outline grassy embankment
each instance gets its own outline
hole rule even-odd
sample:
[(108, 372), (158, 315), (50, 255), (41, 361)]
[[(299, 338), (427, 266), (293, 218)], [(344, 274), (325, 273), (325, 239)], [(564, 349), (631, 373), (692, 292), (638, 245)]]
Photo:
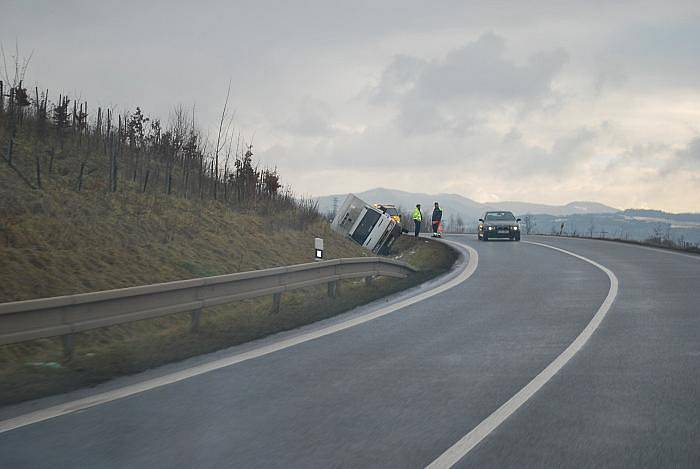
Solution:
[[(307, 207), (296, 203), (287, 195), (271, 194), (264, 172), (253, 173), (253, 190), (249, 194), (244, 172), (212, 179), (202, 152), (191, 161), (180, 156), (162, 159), (171, 149), (156, 143), (131, 145), (127, 131), (105, 142), (105, 129), (76, 128), (55, 129), (25, 112), (22, 122), (8, 117), (6, 102), (4, 115), (0, 108), (0, 145), (5, 161), (0, 160), (0, 302), (94, 291), (308, 262), (311, 258), (313, 237), (324, 237), (329, 258), (367, 255), (358, 246), (331, 233), (327, 222)], [(320, 320), (413, 285), (447, 270), (456, 257), (449, 249), (436, 243), (403, 238), (396, 247), (403, 260), (420, 269), (419, 273), (406, 280), (379, 279), (368, 287), (361, 281), (342, 281), (339, 296), (330, 300), (321, 286), (284, 294), (279, 314), (271, 313), (271, 297), (243, 301), (203, 311), (199, 332), (190, 332), (190, 315), (186, 313), (76, 334), (74, 358), (64, 360), (60, 341), (56, 337), (0, 347), (0, 405), (7, 404), (93, 385), (109, 379), (227, 347)], [(110, 170), (110, 158), (119, 157), (119, 172)], [(12, 166), (6, 160), (10, 139), (13, 147)]]
[[(6, 229), (13, 244), (0, 247), (2, 301), (35, 298), (249, 270), (309, 261), (313, 236), (325, 238), (329, 258), (365, 255), (357, 246), (335, 236), (323, 220), (303, 230), (287, 229), (268, 230), (270, 222), (263, 217), (233, 212), (214, 203), (198, 208), (183, 200), (172, 201), (124, 194), (116, 197), (74, 201), (77, 205), (52, 203), (49, 197), (42, 193), (29, 212)], [(271, 297), (253, 299), (205, 310), (199, 332), (191, 333), (189, 314), (180, 314), (76, 334), (75, 354), (72, 360), (64, 361), (60, 339), (46, 339), (0, 347), (0, 404), (6, 404), (93, 385), (117, 376), (135, 373), (155, 366), (220, 349), (333, 316), (359, 305), (419, 283), (446, 270), (454, 262), (454, 253), (438, 243), (404, 237), (396, 245), (395, 254), (421, 271), (408, 280), (378, 279), (368, 287), (362, 280), (342, 281), (339, 297), (329, 299), (321, 286), (284, 294), (279, 314), (271, 314)], [(77, 209), (81, 214), (81, 223), (70, 218)], [(146, 209), (138, 219), (136, 214), (141, 203)]]

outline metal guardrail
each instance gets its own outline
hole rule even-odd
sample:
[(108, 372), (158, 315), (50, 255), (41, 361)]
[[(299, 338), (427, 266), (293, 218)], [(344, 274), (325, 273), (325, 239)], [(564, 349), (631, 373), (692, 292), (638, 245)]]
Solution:
[(0, 345), (42, 338), (62, 336), (66, 355), (71, 356), (73, 347), (73, 334), (77, 332), (188, 311), (192, 313), (192, 329), (197, 331), (201, 309), (252, 297), (273, 295), (273, 312), (279, 311), (282, 292), (327, 283), (329, 296), (336, 296), (338, 280), (345, 279), (378, 276), (404, 278), (416, 270), (398, 261), (376, 257), (333, 260), (209, 277), (89, 293), (14, 302), (0, 304)]

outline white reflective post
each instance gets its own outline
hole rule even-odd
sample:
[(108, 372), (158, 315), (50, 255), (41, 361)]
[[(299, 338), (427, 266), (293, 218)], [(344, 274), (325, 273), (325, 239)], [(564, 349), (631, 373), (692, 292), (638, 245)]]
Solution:
[(324, 259), (324, 244), (323, 239), (319, 238), (315, 238), (315, 260), (319, 261)]

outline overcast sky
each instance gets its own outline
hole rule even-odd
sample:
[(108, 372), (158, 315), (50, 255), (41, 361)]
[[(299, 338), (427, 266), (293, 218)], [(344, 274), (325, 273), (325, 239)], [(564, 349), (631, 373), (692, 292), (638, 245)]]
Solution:
[(278, 167), (284, 180), (298, 193), (312, 195), (358, 191), (380, 186), (412, 191), (457, 193), (481, 201), (516, 200), (556, 204), (589, 199), (621, 208), (638, 207), (700, 212), (700, 1), (614, 2), (386, 1), (291, 1), (133, 2), (0, 0), (0, 38), (8, 54), (17, 40), (23, 53), (35, 52), (28, 73), (30, 83), (80, 96), (91, 103), (131, 109), (138, 105), (148, 114), (166, 118), (175, 104), (195, 105), (200, 123), (212, 133), (231, 79), (237, 129), (253, 141), (257, 157), (265, 164)]

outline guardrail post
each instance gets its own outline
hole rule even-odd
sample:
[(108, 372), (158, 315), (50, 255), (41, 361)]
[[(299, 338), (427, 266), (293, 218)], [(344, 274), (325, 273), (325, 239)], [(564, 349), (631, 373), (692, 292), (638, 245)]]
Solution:
[(200, 320), (202, 310), (201, 308), (191, 312), (191, 324), (190, 331), (193, 332), (199, 332)]
[(328, 296), (332, 298), (334, 298), (339, 294), (338, 289), (339, 291), (338, 285), (338, 281), (332, 281), (327, 284), (328, 292)]
[(74, 334), (67, 334), (62, 336), (62, 340), (64, 359), (68, 361), (73, 358), (74, 348)]
[(275, 314), (279, 313), (281, 301), (282, 293), (280, 292), (281, 293), (277, 293), (273, 294), (272, 308), (271, 311), (274, 315)]
[[(328, 297), (334, 298), (342, 295), (343, 278), (365, 278), (365, 282), (377, 283), (376, 276), (404, 277), (415, 270), (401, 263), (385, 260), (379, 261), (360, 258), (322, 262), (315, 265), (300, 265), (293, 269), (281, 268), (242, 275), (235, 274), (213, 281), (198, 279), (174, 282), (155, 286), (159, 294), (151, 297), (151, 289), (146, 293), (139, 291), (140, 287), (127, 288), (119, 291), (71, 295), (60, 298), (47, 298), (20, 302), (0, 303), (0, 345), (48, 337), (61, 337), (65, 358), (70, 360), (73, 355), (75, 331), (102, 327), (104, 323), (114, 325), (171, 314), (189, 313), (191, 317), (191, 332), (198, 332), (200, 328), (200, 318), (204, 305), (211, 306), (246, 298), (269, 296), (272, 292), (279, 291), (280, 295), (274, 295), (272, 303), (273, 311), (277, 312), (281, 308), (281, 294), (292, 289), (326, 284)], [(98, 316), (106, 321), (96, 324), (94, 310), (109, 304), (105, 315)], [(65, 318), (60, 322), (56, 322), (56, 317)], [(230, 284), (238, 287), (229, 289)]]

